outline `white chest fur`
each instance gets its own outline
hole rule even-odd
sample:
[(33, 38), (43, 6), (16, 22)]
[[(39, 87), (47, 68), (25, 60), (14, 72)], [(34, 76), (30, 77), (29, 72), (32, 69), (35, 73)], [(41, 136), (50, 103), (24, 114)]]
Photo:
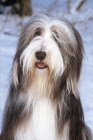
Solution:
[(32, 121), (35, 135), (36, 139), (37, 140), (55, 140), (55, 126), (54, 111), (53, 106), (51, 104), (48, 100), (41, 100), (41, 102), (40, 100), (36, 106), (35, 105), (35, 110), (33, 112)]
[(18, 139), (16, 140), (57, 140), (56, 135), (55, 125), (55, 121), (54, 117), (55, 118), (53, 105), (51, 103), (48, 99), (44, 100), (41, 100), (36, 103), (33, 108), (33, 112), (29, 123), (28, 124), (27, 128), (23, 128), (25, 129), (21, 131), (18, 131), (17, 136)]

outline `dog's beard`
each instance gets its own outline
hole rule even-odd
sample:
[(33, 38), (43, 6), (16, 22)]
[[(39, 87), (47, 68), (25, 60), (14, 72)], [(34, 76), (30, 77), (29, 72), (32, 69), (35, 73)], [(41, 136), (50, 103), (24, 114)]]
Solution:
[(37, 98), (41, 98), (45, 97), (43, 98), (47, 97), (47, 98), (51, 96), (51, 93), (53, 93), (54, 86), (55, 84), (54, 85), (54, 80), (52, 76), (48, 74), (48, 70), (47, 69), (42, 71), (41, 70), (37, 70), (37, 68), (35, 72), (34, 74), (35, 74), (33, 78), (31, 86), (31, 90), (34, 95), (32, 96), (35, 96)]
[[(23, 84), (22, 84), (24, 89), (28, 89), (30, 91), (26, 91), (30, 94), (32, 94), (33, 97), (37, 99), (46, 98), (52, 98), (52, 95), (56, 86), (58, 78), (56, 74), (55, 76), (53, 69), (52, 71), (51, 67), (48, 66), (44, 69), (39, 69), (35, 66), (37, 65), (33, 65), (36, 63), (32, 64), (31, 70), (30, 68), (26, 76), (26, 72), (23, 77)], [(27, 87), (29, 88), (26, 88)]]

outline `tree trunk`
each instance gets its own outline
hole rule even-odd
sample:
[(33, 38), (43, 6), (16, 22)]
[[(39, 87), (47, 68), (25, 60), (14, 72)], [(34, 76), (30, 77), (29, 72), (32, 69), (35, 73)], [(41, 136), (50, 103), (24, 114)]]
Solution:
[(29, 16), (32, 15), (32, 7), (31, 0), (5, 0), (7, 1), (0, 0), (0, 4), (4, 6), (8, 6), (11, 5), (12, 6), (12, 10), (11, 10), (14, 15), (16, 13), (22, 16), (29, 15)]
[(32, 15), (32, 10), (31, 1), (29, 0), (19, 0), (20, 7), (20, 11), (19, 14), (23, 16), (26, 15), (30, 15), (28, 16)]

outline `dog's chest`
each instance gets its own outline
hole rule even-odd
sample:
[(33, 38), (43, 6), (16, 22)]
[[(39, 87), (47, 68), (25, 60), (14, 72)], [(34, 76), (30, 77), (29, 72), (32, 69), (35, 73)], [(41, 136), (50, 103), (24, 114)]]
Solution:
[(55, 117), (54, 113), (55, 115), (54, 111), (55, 113), (53, 106), (50, 101), (46, 100), (42, 100), (40, 101), (39, 101), (34, 105), (33, 110), (32, 116), (29, 124), (27, 124), (31, 126), (28, 127), (28, 131), (25, 133), (25, 137), (26, 139), (24, 140), (56, 140), (56, 136), (55, 123)]

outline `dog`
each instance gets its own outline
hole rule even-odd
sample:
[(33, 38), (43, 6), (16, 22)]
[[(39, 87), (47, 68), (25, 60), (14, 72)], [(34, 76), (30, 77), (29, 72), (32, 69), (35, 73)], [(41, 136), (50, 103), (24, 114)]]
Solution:
[(30, 20), (25, 26), (22, 31), (19, 39), (17, 48), (13, 63), (10, 82), (9, 95), (7, 99), (4, 112), (4, 116), (1, 135), (1, 140), (92, 140), (92, 134), (88, 126), (85, 124), (84, 119), (83, 111), (81, 101), (79, 96), (78, 85), (81, 73), (83, 56), (84, 56), (84, 50), (82, 40), (80, 35), (77, 30), (73, 26), (73, 25), (66, 20), (59, 17), (56, 18), (53, 16), (41, 14), (37, 14), (32, 16)]

